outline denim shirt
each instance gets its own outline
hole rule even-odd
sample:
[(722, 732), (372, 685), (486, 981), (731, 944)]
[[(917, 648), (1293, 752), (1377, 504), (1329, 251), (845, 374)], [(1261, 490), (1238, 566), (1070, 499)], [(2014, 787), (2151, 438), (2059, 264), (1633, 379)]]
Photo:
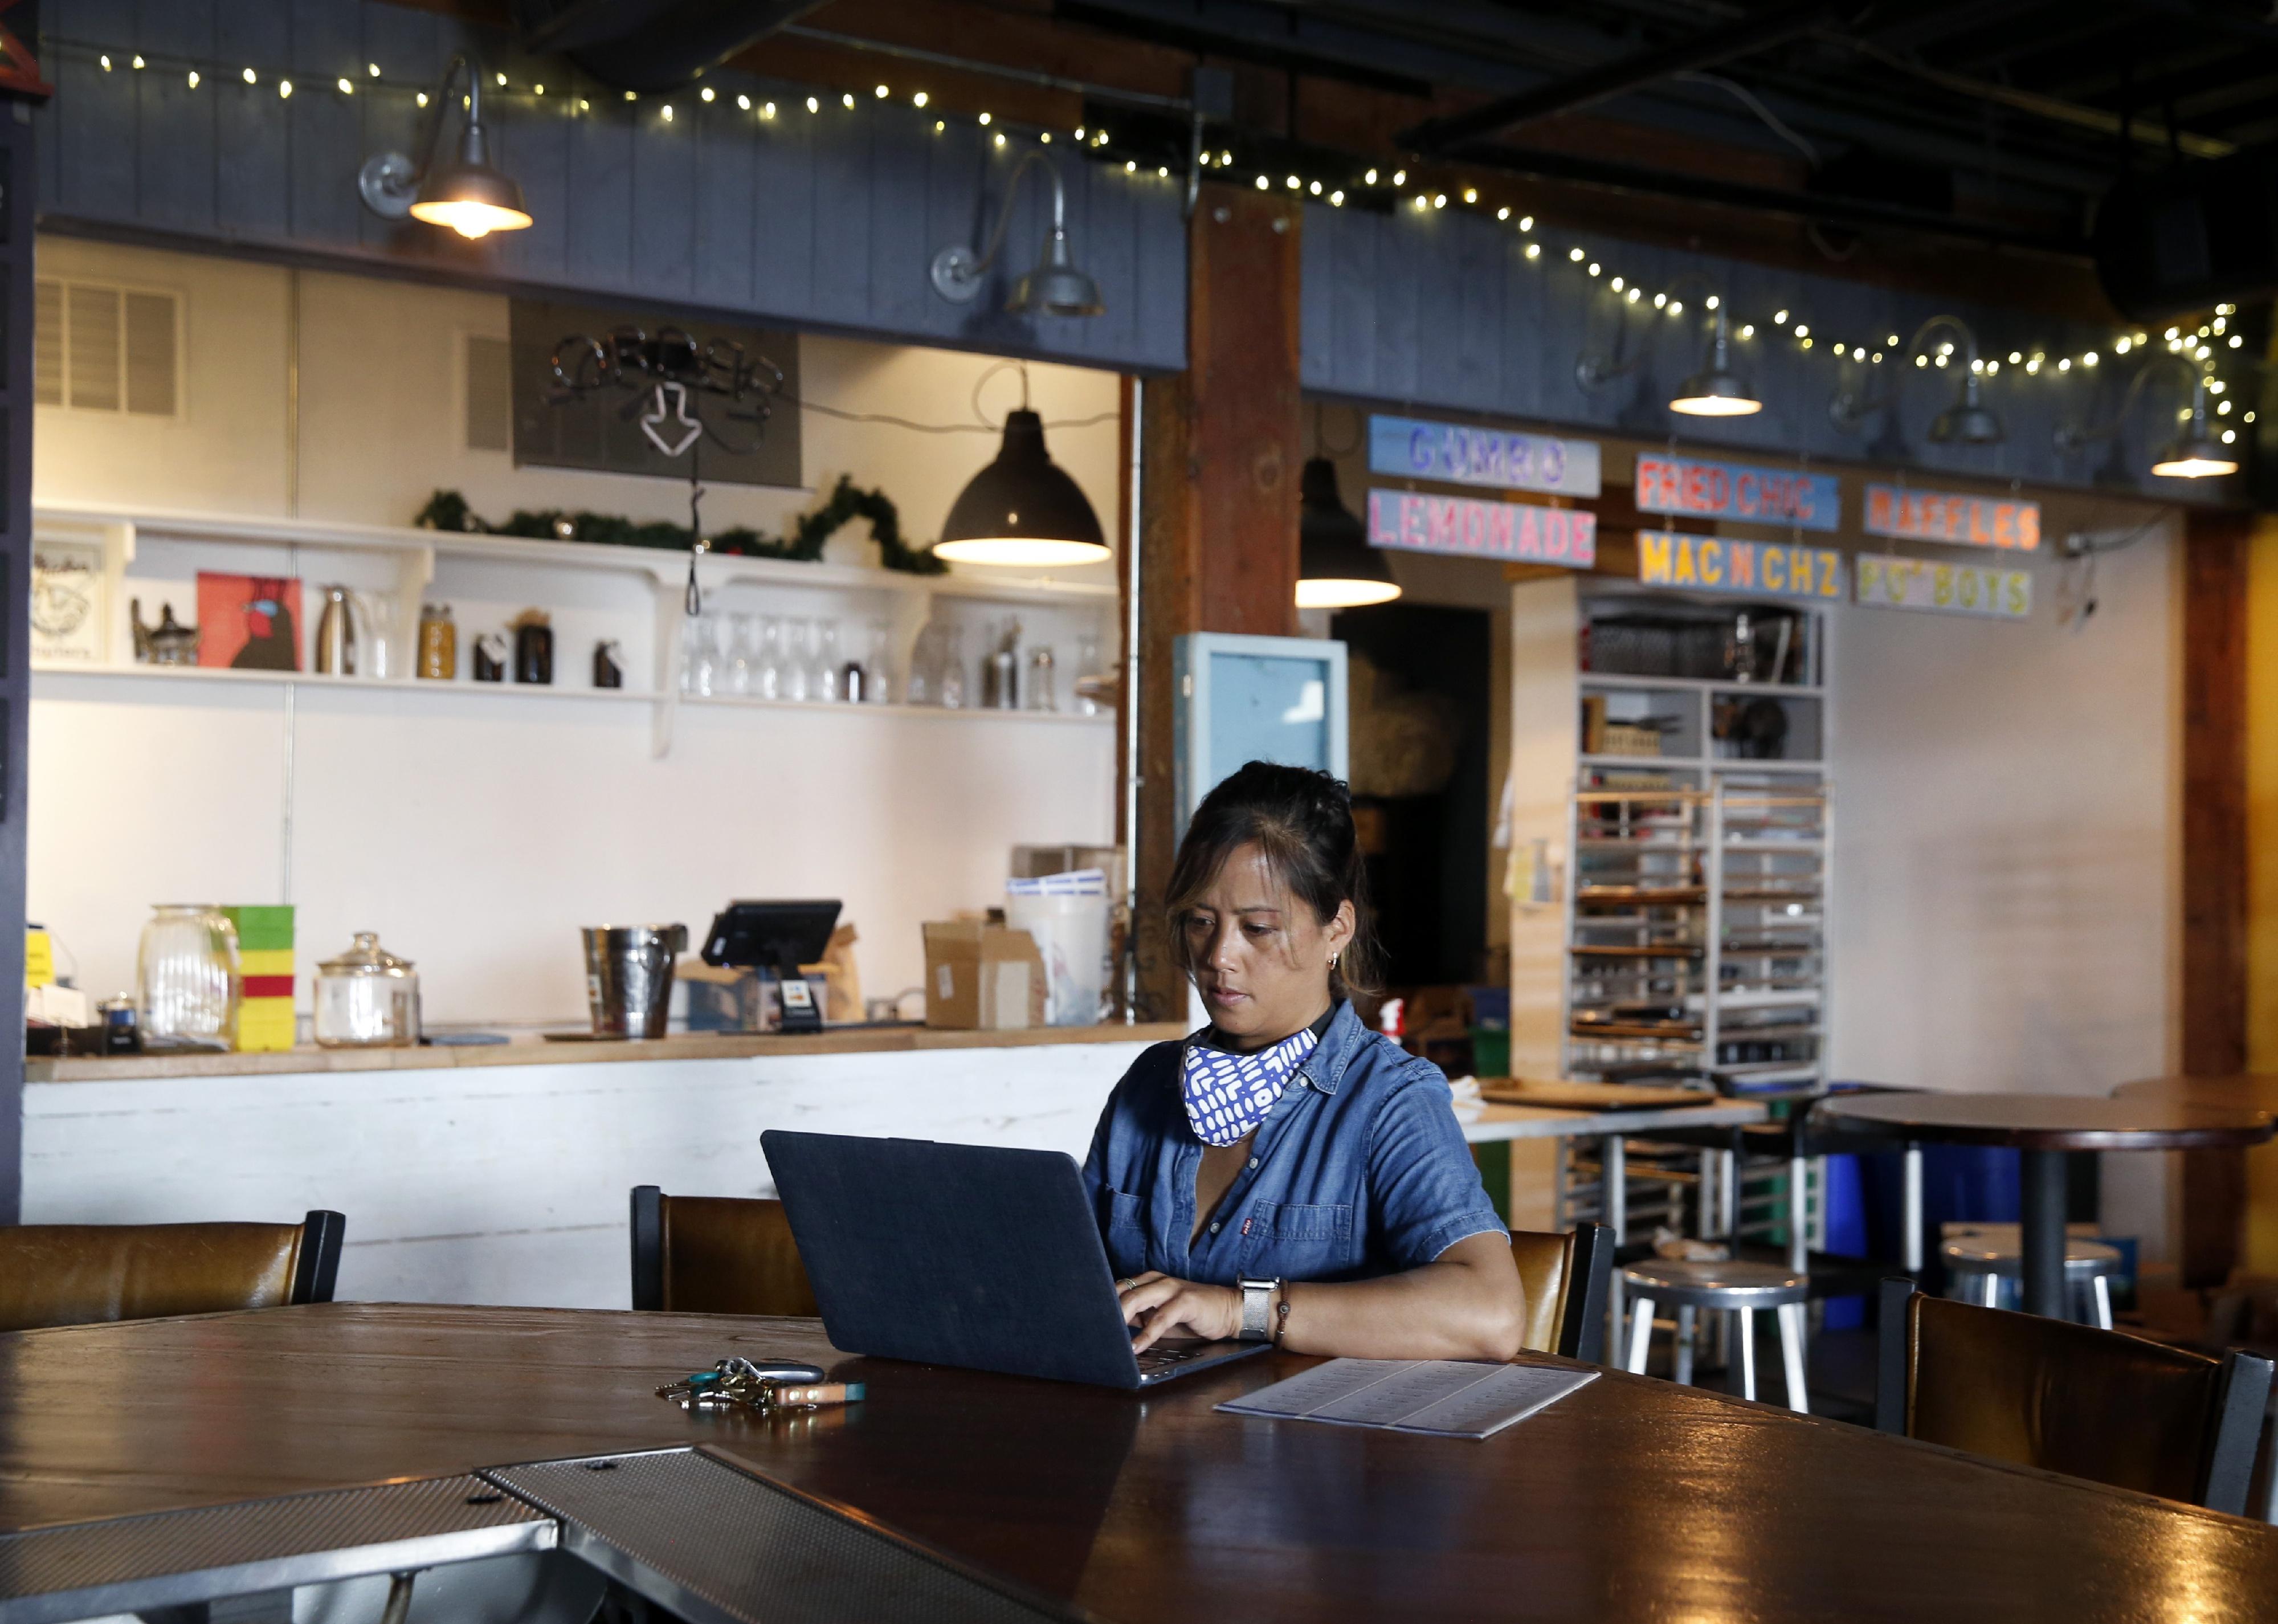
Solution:
[(1120, 1276), (1153, 1270), (1198, 1283), (1232, 1284), (1247, 1276), (1336, 1282), (1403, 1272), (1433, 1261), (1453, 1243), (1476, 1234), (1507, 1232), (1487, 1195), (1453, 1111), (1450, 1090), (1440, 1069), (1365, 1028), (1346, 1002), (1256, 1132), (1249, 1156), (1203, 1234), (1189, 1245), (1196, 1217), (1195, 1182), (1204, 1145), (1189, 1124), (1181, 1097), (1181, 1042), (1158, 1044), (1141, 1055), (1114, 1090), (1096, 1130), (1083, 1173), (1112, 1267)]

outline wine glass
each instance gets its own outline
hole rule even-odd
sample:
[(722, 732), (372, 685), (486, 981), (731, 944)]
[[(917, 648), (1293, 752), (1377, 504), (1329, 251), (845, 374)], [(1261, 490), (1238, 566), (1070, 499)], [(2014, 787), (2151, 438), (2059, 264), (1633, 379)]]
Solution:
[(967, 690), (964, 658), (963, 627), (952, 624), (945, 628), (938, 686), (939, 703), (945, 708), (958, 709), (966, 706)]
[(810, 696), (820, 701), (835, 701), (842, 697), (842, 673), (840, 666), (838, 622), (834, 619), (822, 619), (816, 624), (814, 673), (810, 686)]
[(784, 661), (783, 622), (779, 617), (765, 616), (759, 618), (756, 663), (753, 678), (753, 692), (760, 697), (773, 700), (784, 697)]
[(891, 702), (891, 681), (888, 659), (891, 632), (887, 620), (874, 617), (868, 624), (868, 654), (863, 663), (863, 696), (866, 701), (882, 704)]
[(810, 687), (810, 623), (802, 617), (786, 620), (781, 698), (795, 701), (803, 701), (812, 697)]
[(738, 613), (730, 617), (730, 652), (727, 667), (727, 686), (730, 693), (745, 696), (753, 692), (756, 630), (753, 616)]

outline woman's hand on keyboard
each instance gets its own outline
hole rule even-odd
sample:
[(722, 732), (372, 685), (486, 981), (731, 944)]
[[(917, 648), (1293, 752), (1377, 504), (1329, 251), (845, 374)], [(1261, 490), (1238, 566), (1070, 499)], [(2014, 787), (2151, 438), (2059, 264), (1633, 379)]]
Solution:
[(1230, 1340), (1239, 1336), (1242, 1301), (1239, 1289), (1187, 1282), (1153, 1270), (1117, 1282), (1119, 1296), (1127, 1324), (1141, 1328), (1132, 1344), (1135, 1354), (1166, 1337), (1182, 1333), (1206, 1340)]

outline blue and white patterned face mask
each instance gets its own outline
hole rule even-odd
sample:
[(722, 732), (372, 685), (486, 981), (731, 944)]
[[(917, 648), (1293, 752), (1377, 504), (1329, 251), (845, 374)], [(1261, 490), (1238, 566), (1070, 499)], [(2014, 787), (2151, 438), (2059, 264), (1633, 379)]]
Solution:
[(1273, 1107), (1291, 1079), (1319, 1043), (1319, 1033), (1308, 1028), (1265, 1050), (1237, 1054), (1191, 1041), (1183, 1051), (1181, 1074), (1182, 1103), (1193, 1131), (1207, 1144), (1220, 1146), (1235, 1144), (1258, 1126)]

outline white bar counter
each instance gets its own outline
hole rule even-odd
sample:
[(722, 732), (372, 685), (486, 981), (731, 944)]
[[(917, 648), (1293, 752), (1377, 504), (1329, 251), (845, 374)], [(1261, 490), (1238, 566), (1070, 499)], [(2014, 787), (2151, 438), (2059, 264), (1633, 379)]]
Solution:
[(311, 1207), (343, 1212), (348, 1229), (336, 1296), (347, 1299), (623, 1308), (629, 1305), (628, 1191), (643, 1183), (695, 1196), (772, 1195), (759, 1135), (776, 1127), (1061, 1150), (1082, 1158), (1109, 1091), (1147, 1044), (1184, 1035), (1166, 1024), (982, 1032), (852, 1028), (801, 1036), (700, 1034), (652, 1042), (517, 1042), (494, 1046), (30, 1060), (25, 1092), (24, 1222), (294, 1221)]

